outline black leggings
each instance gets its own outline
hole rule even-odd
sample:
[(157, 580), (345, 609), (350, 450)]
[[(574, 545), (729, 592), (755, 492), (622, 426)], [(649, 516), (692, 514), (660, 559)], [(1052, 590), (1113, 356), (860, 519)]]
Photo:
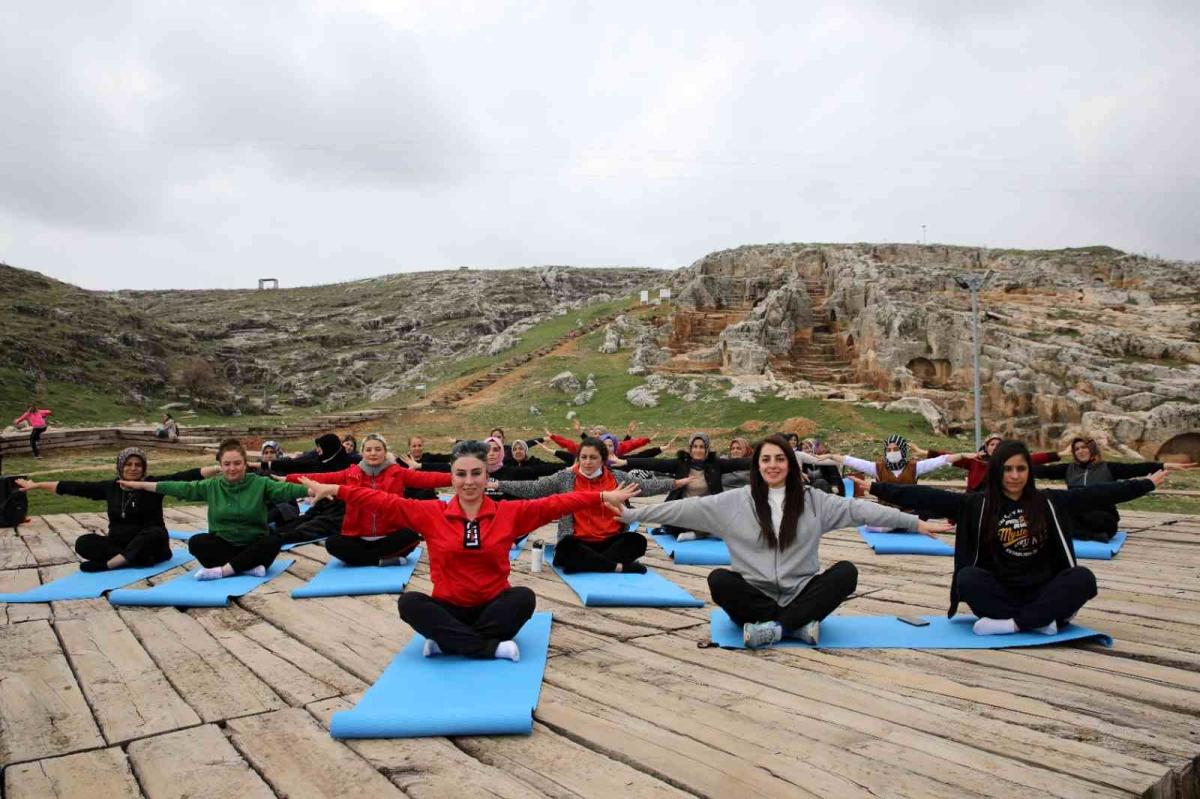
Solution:
[(283, 542), (279, 535), (267, 534), (245, 545), (233, 544), (215, 535), (207, 533), (201, 533), (192, 536), (188, 541), (188, 549), (204, 567), (210, 568), (229, 564), (236, 573), (242, 573), (260, 565), (269, 568), (279, 553)]
[(289, 522), (276, 524), (276, 533), (280, 535), (283, 543), (295, 543), (319, 540), (340, 532), (345, 514), (345, 504), (339, 500), (323, 500), (310, 508), (308, 512)]
[(1114, 536), (1118, 529), (1119, 521), (1119, 515), (1115, 507), (1100, 507), (1078, 512), (1074, 515), (1074, 528), (1071, 533), (1075, 538), (1107, 542)]
[(325, 546), (328, 552), (342, 562), (351, 566), (377, 566), (382, 559), (406, 556), (415, 549), (420, 540), (418, 534), (408, 529), (404, 529), (375, 540), (368, 540), (355, 536), (335, 535), (326, 539)]
[(1052, 622), (1064, 623), (1097, 594), (1097, 584), (1093, 574), (1088, 568), (1076, 566), (1063, 571), (1041, 586), (1030, 589), (1021, 589), (1003, 585), (992, 572), (976, 567), (965, 567), (958, 572), (955, 578), (959, 594), (977, 616), (995, 619), (1012, 619), (1021, 630), (1028, 630), (1045, 626)]
[(149, 527), (133, 535), (106, 535), (91, 533), (82, 535), (75, 541), (75, 551), (87, 561), (107, 561), (118, 555), (123, 555), (130, 566), (141, 567), (150, 566), (167, 560), (172, 556), (167, 530), (162, 527)]
[(525, 587), (510, 587), (488, 603), (473, 607), (458, 606), (418, 592), (406, 592), (398, 598), (399, 617), (422, 635), (435, 641), (444, 654), (456, 654), (474, 658), (492, 658), (500, 642), (513, 639), (522, 627), (533, 615), (536, 604), (535, 592)]
[(740, 624), (778, 620), (786, 634), (794, 632), (810, 622), (823, 620), (856, 590), (858, 571), (851, 562), (840, 561), (825, 571), (812, 577), (796, 598), (786, 605), (780, 605), (773, 599), (746, 581), (743, 576), (729, 569), (716, 569), (708, 575), (708, 582), (714, 603), (724, 609), (735, 623)]
[(32, 429), (29, 440), (33, 456), (36, 457), (40, 457), (39, 440), (46, 429), (45, 425), (41, 427), (36, 427)]
[(596, 541), (585, 541), (573, 535), (566, 537), (557, 543), (554, 555), (554, 565), (565, 573), (588, 572), (613, 572), (618, 564), (632, 563), (645, 554), (647, 545), (645, 537), (640, 534), (624, 532)]

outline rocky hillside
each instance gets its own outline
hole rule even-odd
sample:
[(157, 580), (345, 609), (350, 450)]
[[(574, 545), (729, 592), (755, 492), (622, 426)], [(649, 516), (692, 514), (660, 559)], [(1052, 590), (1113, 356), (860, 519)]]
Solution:
[(715, 372), (742, 376), (747, 385), (796, 395), (891, 400), (899, 398), (943, 429), (971, 427), (972, 350), (968, 292), (956, 287), (954, 276), (965, 273), (993, 274), (980, 299), (983, 314), (982, 372), (987, 426), (1047, 444), (1084, 428), (1127, 450), (1151, 457), (1174, 452), (1200, 454), (1200, 264), (1150, 260), (1103, 247), (1057, 251), (1021, 251), (914, 245), (795, 245), (748, 246), (711, 254), (671, 276), (678, 305), (668, 327), (647, 347), (645, 330), (632, 368), (672, 372)]
[(521, 331), (542, 319), (587, 304), (629, 294), (661, 273), (645, 269), (581, 269), (554, 267), (501, 270), (461, 270), (394, 275), (340, 284), (296, 289), (227, 291), (90, 292), (26, 271), (0, 265), (0, 311), (6, 321), (0, 336), (0, 365), (30, 383), (29, 392), (49, 380), (106, 388), (136, 402), (146, 396), (229, 412), (261, 410), (265, 399), (271, 404), (339, 406), (356, 401), (378, 399), (410, 384), (431, 378), (429, 367), (440, 359), (501, 352), (515, 344)]

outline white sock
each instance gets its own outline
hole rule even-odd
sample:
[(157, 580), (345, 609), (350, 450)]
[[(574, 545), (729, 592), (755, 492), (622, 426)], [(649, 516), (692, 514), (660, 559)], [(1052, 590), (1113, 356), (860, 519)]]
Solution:
[(495, 658), (506, 658), (516, 662), (520, 660), (519, 649), (515, 641), (508, 640), (500, 643), (497, 647), (495, 654)]
[(443, 654), (437, 643), (432, 639), (426, 639), (423, 650), (423, 656), (428, 658)]
[(1029, 631), (1051, 636), (1058, 634), (1058, 627), (1056, 621), (1051, 621), (1050, 623), (1042, 627), (1034, 628)]
[(218, 567), (202, 568), (196, 572), (195, 578), (198, 580), (204, 581), (218, 579), (224, 578), (223, 567), (219, 566)]
[(262, 565), (258, 565), (242, 573), (251, 576), (260, 578), (266, 576), (267, 571), (266, 567)]
[(974, 633), (978, 635), (987, 635), (1010, 634), (1018, 632), (1018, 627), (1013, 619), (993, 619), (984, 617), (977, 620), (973, 627)]

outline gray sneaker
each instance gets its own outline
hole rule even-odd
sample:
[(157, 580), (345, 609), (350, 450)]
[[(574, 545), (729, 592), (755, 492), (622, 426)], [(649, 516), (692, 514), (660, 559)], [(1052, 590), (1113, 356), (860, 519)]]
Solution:
[(781, 640), (783, 631), (781, 625), (774, 621), (755, 623), (747, 623), (743, 625), (743, 638), (745, 646), (751, 649), (755, 649), (772, 645)]
[(688, 531), (689, 532), (683, 532), (678, 534), (676, 538), (677, 542), (681, 542), (694, 541), (698, 539), (697, 533)]
[(805, 643), (812, 645), (817, 645), (819, 641), (819, 621), (812, 621), (802, 626), (796, 633), (795, 637)]

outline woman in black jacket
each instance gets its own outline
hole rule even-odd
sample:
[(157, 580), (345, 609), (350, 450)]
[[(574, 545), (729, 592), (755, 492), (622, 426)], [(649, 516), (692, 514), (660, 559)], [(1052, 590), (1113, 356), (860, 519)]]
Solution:
[[(622, 459), (614, 459), (610, 462), (621, 468), (669, 474), (678, 479), (692, 478), (689, 482), (669, 492), (664, 501), (671, 501), (687, 497), (700, 497), (721, 493), (724, 489), (722, 477), (727, 473), (748, 470), (751, 466), (751, 458), (733, 459), (720, 458), (712, 451), (710, 438), (706, 433), (696, 432), (690, 437), (688, 450), (679, 450), (675, 458), (652, 458), (630, 457)], [(708, 533), (699, 533), (668, 526), (664, 531), (677, 535), (677, 540), (684, 541), (710, 537)]]
[(199, 480), (220, 470), (216, 466), (186, 470), (165, 476), (146, 476), (147, 457), (141, 448), (131, 447), (121, 451), (116, 458), (117, 478), (93, 482), (65, 481), (35, 482), (18, 478), (17, 484), (23, 492), (37, 489), (99, 501), (106, 501), (109, 524), (108, 535), (93, 533), (81, 535), (75, 542), (75, 550), (84, 560), (80, 567), (84, 572), (96, 572), (128, 566), (147, 567), (171, 558), (168, 534), (163, 517), (162, 496), (152, 492), (122, 489), (117, 483), (117, 479), (138, 481), (178, 480), (189, 481)]
[[(1072, 461), (1038, 466), (1034, 474), (1041, 479), (1055, 479), (1064, 480), (1070, 489), (1146, 476), (1161, 470), (1191, 469), (1195, 464), (1166, 464), (1158, 462), (1124, 463), (1106, 461), (1102, 459), (1099, 447), (1092, 438), (1074, 438), (1071, 443)], [(1104, 541), (1110, 541), (1119, 529), (1119, 513), (1114, 504), (1096, 503), (1079, 511), (1075, 517), (1077, 538)]]
[(956, 519), (955, 562), (948, 616), (954, 616), (960, 601), (966, 602), (979, 618), (974, 627), (976, 634), (1000, 634), (1031, 631), (1052, 635), (1097, 593), (1095, 577), (1089, 569), (1077, 565), (1072, 542), (1072, 523), (1080, 512), (1096, 505), (1124, 503), (1153, 491), (1166, 478), (1166, 471), (1157, 471), (1148, 478), (1105, 483), (1069, 490), (1037, 490), (1028, 449), (1018, 441), (1003, 441), (991, 457), (985, 490), (977, 493), (960, 493), (919, 486), (876, 482), (869, 484), (870, 492), (885, 501), (915, 509), (924, 516)]

